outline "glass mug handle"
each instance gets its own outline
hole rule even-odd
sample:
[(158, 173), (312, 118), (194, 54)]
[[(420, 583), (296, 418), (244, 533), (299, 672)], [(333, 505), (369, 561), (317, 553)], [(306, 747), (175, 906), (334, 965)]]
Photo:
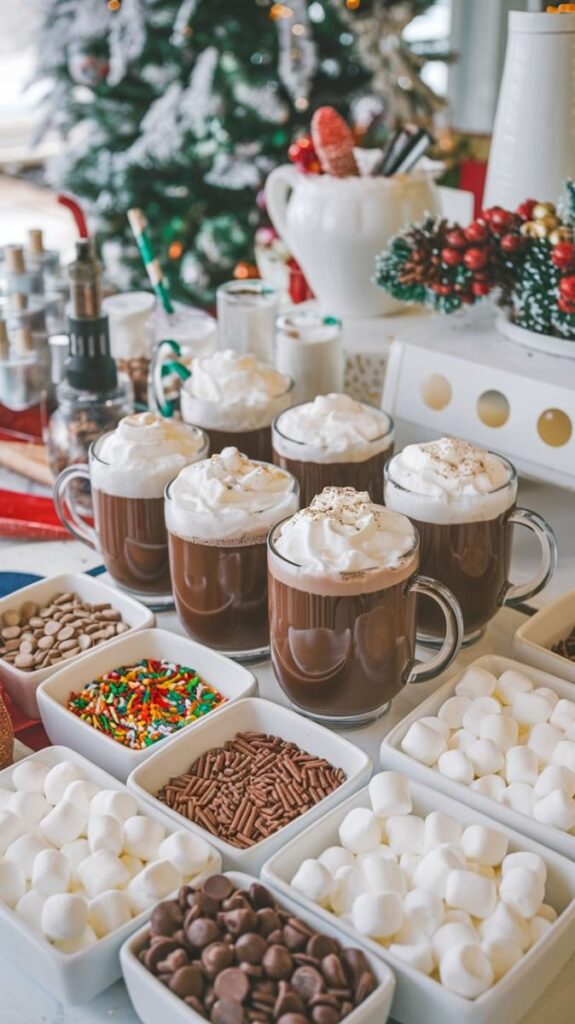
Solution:
[(444, 615), (446, 626), (446, 631), (442, 646), (434, 657), (427, 661), (414, 663), (408, 670), (406, 683), (414, 683), (425, 682), (434, 678), (446, 669), (458, 655), (462, 642), (464, 630), (462, 614), (458, 601), (449, 589), (438, 581), (429, 577), (417, 575), (409, 582), (406, 589), (406, 596), (410, 593), (421, 594), (433, 599), (439, 606)]
[(504, 606), (513, 606), (519, 604), (540, 592), (546, 585), (553, 575), (556, 567), (558, 554), (556, 537), (552, 529), (542, 517), (533, 511), (521, 508), (515, 508), (507, 518), (506, 524), (523, 526), (535, 534), (540, 545), (541, 551), (541, 561), (538, 571), (532, 580), (521, 584), (509, 584), (502, 602)]
[(90, 475), (88, 467), (80, 464), (72, 464), (59, 474), (54, 486), (54, 502), (59, 517), (63, 525), (68, 529), (71, 534), (81, 541), (98, 550), (97, 534), (93, 527), (86, 523), (77, 512), (71, 499), (67, 492), (74, 479), (80, 479), (90, 481)]

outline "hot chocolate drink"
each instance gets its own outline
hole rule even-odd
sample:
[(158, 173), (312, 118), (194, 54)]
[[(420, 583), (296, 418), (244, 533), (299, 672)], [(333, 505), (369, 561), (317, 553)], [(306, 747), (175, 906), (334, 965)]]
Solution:
[(250, 460), (235, 448), (226, 448), (219, 454), (185, 468), (166, 490), (165, 514), (168, 530), (171, 573), (174, 596), (180, 621), (190, 636), (203, 643), (241, 658), (264, 656), (269, 647), (267, 595), (266, 536), (271, 527), (298, 508), (298, 485), (291, 475), (270, 464)]
[[(435, 442), (407, 446), (385, 468), (385, 502), (388, 507), (409, 516), (420, 534), (421, 560), (422, 571), (440, 580), (453, 591), (461, 606), (467, 642), (474, 640), (501, 605), (524, 599), (542, 587), (549, 577), (554, 563), (554, 537), (544, 521), (533, 513), (516, 509), (517, 479), (514, 467), (504, 458), (456, 439), (443, 438)], [(517, 589), (509, 583), (513, 523), (525, 525), (539, 534), (546, 555), (536, 581)], [(433, 639), (441, 633), (441, 619), (432, 603), (422, 598), (418, 619), (422, 637)]]
[[(156, 598), (169, 595), (171, 591), (163, 493), (166, 485), (184, 465), (207, 456), (208, 442), (205, 434), (200, 430), (175, 420), (164, 419), (152, 413), (142, 413), (125, 417), (114, 431), (102, 436), (90, 449), (89, 468), (71, 467), (58, 478), (56, 489), (58, 508), (65, 524), (80, 538), (97, 547), (108, 571), (118, 585), (143, 598)], [(70, 508), (71, 518), (66, 515), (64, 498), (72, 477), (88, 474), (91, 483), (95, 524), (94, 532)]]
[[(326, 488), (308, 507), (273, 529), (268, 541), (270, 640), (272, 662), (278, 682), (298, 710), (315, 718), (345, 725), (360, 724), (380, 715), (407, 682), (433, 677), (445, 668), (458, 651), (461, 637), (461, 620), (457, 604), (445, 587), (417, 576), (419, 561), (417, 532), (407, 518), (371, 502), (369, 494), (348, 488)], [(447, 625), (447, 636), (441, 653), (423, 666), (415, 665), (415, 594), (430, 593), (441, 606)]]
[(194, 360), (191, 377), (183, 385), (181, 393), (181, 410), (183, 419), (204, 429), (210, 438), (210, 451), (216, 453), (229, 446), (236, 447), (251, 459), (272, 462), (271, 425), (276, 415), (291, 404), (292, 382), (290, 378), (266, 364), (259, 362), (253, 354), (238, 354), (229, 348)]
[(280, 414), (274, 422), (273, 437), (274, 461), (295, 475), (300, 484), (302, 505), (308, 505), (313, 497), (329, 486), (344, 487), (351, 486), (360, 491), (367, 491), (374, 502), (383, 503), (383, 467), (393, 451), (394, 428), (391, 418), (382, 410), (356, 401), (347, 395), (334, 393), (317, 397), (312, 401), (295, 406)]

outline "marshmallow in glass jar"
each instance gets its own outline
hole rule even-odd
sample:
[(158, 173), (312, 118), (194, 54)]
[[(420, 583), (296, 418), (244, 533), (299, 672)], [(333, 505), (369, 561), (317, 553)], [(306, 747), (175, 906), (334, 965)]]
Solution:
[(192, 374), (184, 383), (181, 394), (181, 413), (184, 421), (201, 427), (209, 437), (211, 452), (216, 453), (227, 447), (236, 447), (250, 458), (266, 462), (272, 462), (271, 424), (277, 414), (292, 404), (293, 383), (291, 378), (259, 360), (252, 354), (239, 354), (230, 349), (223, 349), (194, 361)]
[(300, 482), (302, 505), (306, 505), (326, 487), (353, 487), (359, 491), (367, 491), (373, 501), (379, 504), (383, 503), (383, 471), (385, 463), (393, 453), (394, 425), (390, 416), (381, 409), (355, 400), (346, 394), (331, 393), (318, 396), (312, 401), (297, 405), (278, 415), (273, 424), (272, 439), (275, 463), (293, 473)]

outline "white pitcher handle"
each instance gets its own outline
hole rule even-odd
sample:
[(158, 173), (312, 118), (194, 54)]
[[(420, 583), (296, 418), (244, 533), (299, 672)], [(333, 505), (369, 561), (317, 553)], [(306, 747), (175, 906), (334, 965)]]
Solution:
[(267, 178), (265, 186), (265, 198), (267, 210), (274, 227), (284, 242), (289, 245), (287, 237), (287, 208), (290, 194), (296, 185), (300, 174), (293, 165), (285, 164), (273, 170)]

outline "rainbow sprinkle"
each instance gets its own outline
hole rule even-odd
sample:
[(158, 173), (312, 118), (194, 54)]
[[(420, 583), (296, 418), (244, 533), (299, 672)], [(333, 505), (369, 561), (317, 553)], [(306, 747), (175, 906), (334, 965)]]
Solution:
[(205, 715), (226, 701), (224, 696), (206, 684), (194, 669), (165, 660), (142, 659), (138, 664), (119, 667), (92, 681), (79, 692), (70, 694), (66, 708), (84, 721), (123, 745), (135, 750), (144, 749)]

